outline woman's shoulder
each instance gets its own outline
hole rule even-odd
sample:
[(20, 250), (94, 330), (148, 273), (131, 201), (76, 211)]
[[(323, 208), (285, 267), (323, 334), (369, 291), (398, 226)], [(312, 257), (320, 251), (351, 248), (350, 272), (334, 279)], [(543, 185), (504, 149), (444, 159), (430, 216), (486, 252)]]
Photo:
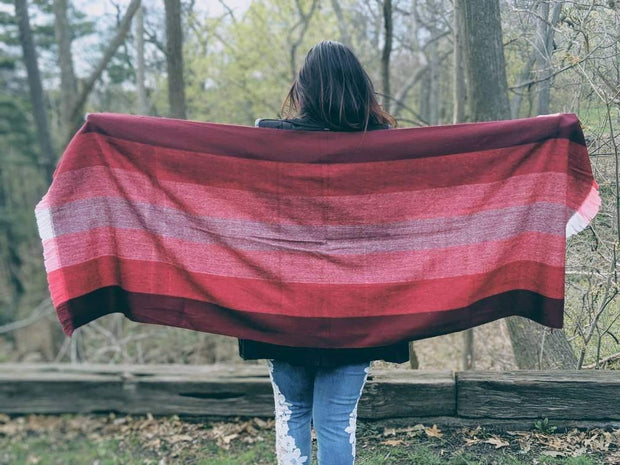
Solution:
[[(255, 120), (255, 127), (267, 128), (284, 129), (313, 130), (319, 131), (324, 130), (329, 131), (329, 128), (317, 121), (306, 118), (279, 119), (269, 118), (259, 118)], [(368, 130), (391, 129), (392, 125), (386, 123), (386, 124), (369, 125)]]
[(324, 126), (314, 121), (302, 118), (283, 119), (263, 118), (258, 118), (255, 122), (256, 127), (266, 128), (285, 129), (312, 130), (330, 130)]
[(255, 121), (254, 127), (260, 127), (275, 128), (279, 129), (283, 128), (283, 126), (287, 125), (288, 121), (279, 119), (267, 118), (258, 118)]

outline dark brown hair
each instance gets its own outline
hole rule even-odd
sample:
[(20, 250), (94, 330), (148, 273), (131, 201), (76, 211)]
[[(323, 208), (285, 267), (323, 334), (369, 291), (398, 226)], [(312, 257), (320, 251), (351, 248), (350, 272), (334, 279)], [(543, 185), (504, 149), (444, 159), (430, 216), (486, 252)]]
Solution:
[(281, 113), (284, 118), (299, 117), (320, 121), (332, 130), (366, 130), (369, 125), (385, 125), (398, 126), (395, 118), (381, 108), (376, 98), (373, 83), (350, 48), (336, 41), (322, 41), (311, 48), (306, 55), (304, 63), (300, 69), (282, 105)]

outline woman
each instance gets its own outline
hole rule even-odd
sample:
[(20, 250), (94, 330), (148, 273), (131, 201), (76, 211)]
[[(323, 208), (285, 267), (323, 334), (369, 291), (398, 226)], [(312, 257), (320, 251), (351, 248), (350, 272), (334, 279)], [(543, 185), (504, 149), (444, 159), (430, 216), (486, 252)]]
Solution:
[[(279, 465), (309, 464), (311, 455), (311, 421), (317, 434), (319, 465), (338, 465), (353, 464), (355, 460), (355, 440), (357, 405), (367, 378), (371, 361), (378, 359), (399, 363), (409, 360), (408, 341), (387, 346), (364, 348), (339, 348), (332, 349), (283, 346), (244, 339), (239, 339), (239, 354), (244, 360), (266, 358), (274, 393), (276, 421), (276, 450)], [(324, 41), (311, 48), (283, 103), (281, 112), (287, 120), (258, 119), (255, 126), (285, 129), (308, 130), (359, 131), (382, 129), (397, 126), (394, 118), (381, 109), (376, 99), (372, 82), (351, 50), (338, 42)]]

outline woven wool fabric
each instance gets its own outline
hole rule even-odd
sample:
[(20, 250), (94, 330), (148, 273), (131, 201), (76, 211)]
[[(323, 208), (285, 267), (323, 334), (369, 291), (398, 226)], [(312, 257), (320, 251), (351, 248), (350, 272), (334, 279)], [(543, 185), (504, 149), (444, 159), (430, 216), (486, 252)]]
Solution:
[(65, 334), (106, 314), (120, 311), (133, 321), (179, 327), (290, 346), (345, 348), (378, 346), (458, 331), (516, 314), (553, 328), (563, 327), (566, 237), (583, 230), (599, 210), (600, 199), (578, 118), (571, 114), (478, 123), (346, 133), (270, 129), (113, 113), (91, 113), (68, 145), (56, 169), (51, 187), (35, 208), (51, 297)]

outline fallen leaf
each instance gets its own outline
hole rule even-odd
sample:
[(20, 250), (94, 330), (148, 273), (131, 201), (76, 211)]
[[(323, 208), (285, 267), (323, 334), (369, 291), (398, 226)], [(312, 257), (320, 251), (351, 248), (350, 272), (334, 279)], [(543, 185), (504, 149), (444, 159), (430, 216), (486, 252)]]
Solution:
[(424, 425), (418, 424), (418, 425), (401, 428), (395, 428), (385, 427), (383, 434), (385, 436), (389, 436), (396, 435), (400, 433), (405, 433), (410, 436), (422, 431), (425, 429)]
[(473, 428), (463, 427), (461, 431), (463, 435), (472, 436), (472, 437), (479, 433), (481, 431), (481, 427), (479, 424), (477, 427)]
[(578, 456), (586, 455), (587, 451), (588, 450), (584, 447), (582, 447), (572, 451), (570, 454), (570, 456), (575, 457), (580, 457)]
[(238, 433), (235, 433), (228, 435), (221, 438), (223, 442), (227, 444), (233, 439), (239, 436)]
[(158, 438), (156, 438), (151, 441), (150, 441), (146, 444), (147, 448), (157, 449), (157, 450), (159, 449), (161, 444), (161, 440)]
[(174, 444), (175, 443), (182, 441), (192, 441), (194, 438), (192, 436), (188, 435), (180, 434), (182, 435), (174, 435), (168, 439), (169, 441), (170, 442)]
[(400, 439), (388, 439), (381, 442), (381, 444), (383, 444), (391, 446), (397, 446), (405, 443), (404, 442), (404, 441)]
[(496, 436), (491, 437), (491, 438), (484, 440), (484, 442), (489, 443), (495, 445), (496, 450), (497, 449), (502, 447), (506, 447), (510, 445), (509, 442), (505, 441), (500, 438)]
[(520, 453), (528, 453), (531, 449), (531, 445), (529, 441), (523, 438), (519, 438), (518, 441), (520, 448)]
[(475, 444), (479, 444), (481, 441), (481, 439), (477, 438), (463, 438), (465, 443), (464, 446), (470, 446)]
[(444, 434), (440, 432), (442, 431), (434, 424), (431, 428), (426, 428), (425, 431), (427, 435), (427, 436), (432, 437), (442, 438)]

